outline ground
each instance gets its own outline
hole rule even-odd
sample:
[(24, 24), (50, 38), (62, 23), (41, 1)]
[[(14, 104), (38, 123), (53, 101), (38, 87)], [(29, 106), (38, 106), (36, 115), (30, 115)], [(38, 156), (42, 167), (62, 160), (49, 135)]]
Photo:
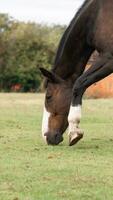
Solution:
[(105, 100), (84, 100), (83, 105), (83, 115), (81, 126), (85, 132), (84, 138), (76, 145), (72, 147), (68, 147), (68, 139), (67, 134), (64, 135), (65, 139), (61, 145), (55, 147), (46, 145), (43, 141), (41, 135), (41, 122), (43, 106), (43, 94), (0, 94), (0, 200), (77, 200), (113, 200), (113, 99)]

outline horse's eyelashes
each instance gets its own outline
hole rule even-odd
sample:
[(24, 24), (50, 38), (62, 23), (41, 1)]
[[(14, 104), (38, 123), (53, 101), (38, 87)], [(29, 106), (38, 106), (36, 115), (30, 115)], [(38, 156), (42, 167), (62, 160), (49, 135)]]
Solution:
[(46, 99), (49, 100), (51, 100), (52, 96), (53, 95), (46, 95)]

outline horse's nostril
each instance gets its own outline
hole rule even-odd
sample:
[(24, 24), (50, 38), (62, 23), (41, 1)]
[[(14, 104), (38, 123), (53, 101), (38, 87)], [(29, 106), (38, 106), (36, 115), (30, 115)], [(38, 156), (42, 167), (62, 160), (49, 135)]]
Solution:
[(63, 142), (63, 139), (62, 134), (61, 136), (58, 132), (55, 136), (55, 143), (57, 144), (61, 142), (62, 140)]
[(52, 142), (51, 138), (47, 136), (46, 139), (48, 145), (50, 145), (51, 144), (52, 146)]
[(55, 134), (55, 139), (59, 138), (58, 137), (58, 134)]
[(46, 140), (48, 145), (58, 145), (61, 141), (62, 143), (63, 139), (62, 135), (58, 134), (60, 133), (55, 134), (51, 135), (53, 134), (47, 133), (46, 136)]
[(44, 136), (48, 136), (48, 135), (47, 131), (45, 134), (44, 132)]

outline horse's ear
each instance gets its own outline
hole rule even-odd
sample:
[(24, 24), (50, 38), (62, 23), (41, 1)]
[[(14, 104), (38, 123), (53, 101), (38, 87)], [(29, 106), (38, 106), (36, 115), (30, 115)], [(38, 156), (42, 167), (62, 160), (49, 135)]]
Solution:
[(52, 72), (49, 71), (43, 68), (39, 68), (43, 76), (47, 78), (50, 82), (55, 83), (59, 83), (64, 81), (57, 75)]
[(52, 73), (47, 70), (43, 68), (39, 68), (43, 76), (52, 81), (53, 79), (54, 81), (54, 77), (53, 73)]

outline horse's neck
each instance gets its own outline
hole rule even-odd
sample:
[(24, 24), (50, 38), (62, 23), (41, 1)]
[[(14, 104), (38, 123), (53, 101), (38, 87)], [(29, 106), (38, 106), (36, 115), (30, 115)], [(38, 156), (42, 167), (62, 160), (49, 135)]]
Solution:
[[(80, 64), (83, 65), (83, 69), (84, 67), (84, 66), (87, 62), (92, 52), (91, 48), (89, 51), (89, 47), (87, 44), (87, 23), (89, 19), (89, 15), (91, 14), (91, 5), (94, 0), (89, 0), (91, 1), (85, 1), (86, 3), (84, 7), (80, 9), (82, 11), (78, 11), (77, 15), (74, 17), (71, 23), (65, 32), (61, 40), (57, 53), (54, 66), (53, 71), (62, 77), (67, 78), (68, 76), (76, 71), (76, 67), (74, 66), (78, 66), (80, 65), (79, 62), (81, 62), (81, 58), (83, 57), (83, 63)], [(88, 50), (88, 53), (84, 53), (87, 52)]]

